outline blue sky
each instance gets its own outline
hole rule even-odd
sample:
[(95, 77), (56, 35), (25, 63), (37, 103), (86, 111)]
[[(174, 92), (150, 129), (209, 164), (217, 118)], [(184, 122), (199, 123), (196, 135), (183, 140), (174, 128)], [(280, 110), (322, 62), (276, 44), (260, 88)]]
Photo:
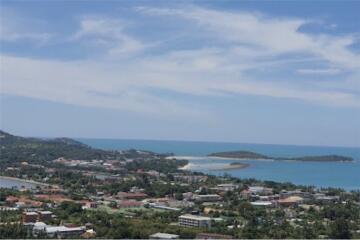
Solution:
[(287, 1), (1, 1), (0, 45), (1, 63), (1, 129), (24, 136), (161, 139), (219, 141), (317, 145), (360, 146), (360, 18), (357, 11), (360, 7), (359, 1)]

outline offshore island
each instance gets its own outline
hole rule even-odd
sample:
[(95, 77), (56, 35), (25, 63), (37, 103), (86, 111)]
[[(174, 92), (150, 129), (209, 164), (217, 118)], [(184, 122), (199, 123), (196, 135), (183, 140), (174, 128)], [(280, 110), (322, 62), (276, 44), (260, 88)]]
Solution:
[(335, 155), (328, 155), (312, 156), (290, 157), (273, 157), (253, 152), (249, 151), (229, 151), (225, 152), (222, 152), (212, 153), (207, 156), (216, 157), (226, 158), (239, 159), (262, 160), (286, 161), (292, 161), (313, 162), (352, 162), (353, 158), (345, 156)]

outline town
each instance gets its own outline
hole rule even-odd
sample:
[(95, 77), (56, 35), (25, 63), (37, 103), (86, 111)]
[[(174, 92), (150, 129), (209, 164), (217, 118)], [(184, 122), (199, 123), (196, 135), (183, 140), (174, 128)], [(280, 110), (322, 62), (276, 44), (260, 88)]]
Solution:
[[(171, 154), (158, 154), (146, 151), (133, 150), (110, 152), (102, 159), (91, 154), (94, 149), (75, 143), (57, 139), (51, 142), (16, 137), (3, 133), (1, 145), (1, 180), (28, 180), (31, 186), (0, 188), (0, 237), (5, 238), (125, 238), (176, 239), (180, 238), (193, 239), (274, 238), (360, 238), (360, 192), (329, 188), (316, 188), (312, 186), (299, 186), (289, 183), (280, 183), (250, 179), (240, 179), (225, 175), (221, 177), (179, 169), (188, 161), (174, 159)], [(43, 161), (41, 153), (55, 142), (56, 149)], [(15, 161), (12, 157), (17, 151), (28, 152), (29, 158), (23, 156)], [(76, 157), (69, 157), (70, 148), (84, 150), (87, 154), (75, 152)], [(33, 146), (37, 144), (36, 151), (38, 158), (34, 157), (34, 150), (30, 151), (26, 144)]]

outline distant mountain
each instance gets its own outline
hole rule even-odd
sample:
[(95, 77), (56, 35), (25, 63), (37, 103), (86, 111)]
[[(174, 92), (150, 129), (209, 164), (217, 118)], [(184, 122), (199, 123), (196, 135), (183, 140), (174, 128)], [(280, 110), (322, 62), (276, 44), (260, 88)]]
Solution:
[(225, 158), (246, 159), (270, 159), (278, 161), (302, 161), (323, 162), (350, 162), (354, 160), (350, 157), (337, 155), (328, 155), (314, 156), (292, 157), (273, 157), (260, 154), (254, 152), (246, 151), (230, 151), (226, 152), (220, 152), (209, 154), (209, 156), (221, 157)]

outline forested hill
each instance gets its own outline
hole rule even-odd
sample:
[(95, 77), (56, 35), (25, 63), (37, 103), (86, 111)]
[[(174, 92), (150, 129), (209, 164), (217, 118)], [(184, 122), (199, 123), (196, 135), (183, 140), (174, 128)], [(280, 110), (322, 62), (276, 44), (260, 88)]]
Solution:
[[(140, 154), (137, 150), (129, 150), (125, 152), (113, 151), (109, 151), (93, 148), (75, 140), (67, 138), (44, 139), (36, 138), (26, 138), (12, 135), (3, 131), (0, 131), (0, 162), (28, 161), (34, 163), (39, 163), (56, 159), (56, 158), (63, 157), (69, 159), (81, 159), (83, 160), (100, 159), (104, 160), (109, 159), (115, 160), (116, 159), (121, 160), (125, 158), (136, 157)], [(154, 153), (142, 151), (141, 155), (154, 155)]]

